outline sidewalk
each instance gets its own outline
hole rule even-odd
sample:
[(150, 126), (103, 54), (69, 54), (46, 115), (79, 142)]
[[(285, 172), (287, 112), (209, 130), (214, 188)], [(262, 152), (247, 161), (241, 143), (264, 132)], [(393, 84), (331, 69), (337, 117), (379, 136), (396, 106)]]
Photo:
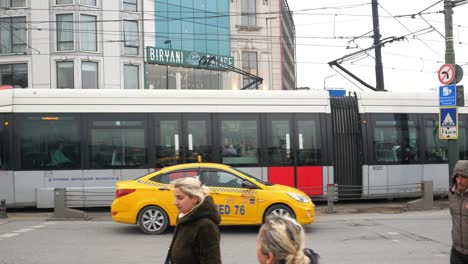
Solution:
[[(334, 210), (336, 214), (346, 214), (369, 213), (383, 213), (387, 214), (394, 213), (403, 213), (407, 211), (414, 211), (420, 209), (407, 209), (406, 204), (411, 200), (405, 199), (390, 201), (391, 200), (368, 201), (347, 201), (339, 202), (334, 204)], [(448, 198), (434, 200), (433, 210), (438, 210), (448, 208)], [(321, 202), (316, 204), (316, 215), (324, 214), (328, 214), (327, 211), (328, 206), (326, 202)]]
[[(396, 200), (392, 201), (386, 200), (381, 200), (377, 201), (371, 200), (373, 201), (346, 201), (335, 203), (334, 208), (335, 214), (348, 214), (371, 213), (394, 214), (407, 212), (406, 203), (410, 200)], [(53, 209), (48, 210), (22, 209), (13, 210), (7, 211), (8, 219), (0, 219), (0, 225), (9, 221), (45, 221), (50, 220), (53, 214)], [(85, 212), (89, 217), (88, 221), (112, 221), (109, 207), (86, 209)], [(434, 200), (433, 210), (438, 210), (448, 208), (448, 201), (447, 198)], [(327, 202), (316, 202), (316, 215), (327, 215)]]

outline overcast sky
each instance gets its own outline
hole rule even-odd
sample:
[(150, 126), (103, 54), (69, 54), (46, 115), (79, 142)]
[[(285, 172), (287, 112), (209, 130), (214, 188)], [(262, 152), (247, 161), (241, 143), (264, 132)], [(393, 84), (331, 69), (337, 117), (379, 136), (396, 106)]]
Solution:
[[(288, 0), (289, 5), (294, 14), (294, 20), (296, 28), (297, 56), (297, 87), (307, 86), (315, 90), (321, 90), (325, 87), (330, 88), (344, 88), (349, 91), (371, 91), (342, 72), (338, 72), (328, 66), (328, 62), (372, 46), (372, 11), (371, 0), (326, 0)], [(379, 0), (380, 31), (382, 38), (407, 36), (405, 40), (386, 44), (382, 49), (385, 89), (392, 91), (432, 91), (440, 85), (437, 76), (437, 71), (445, 60), (445, 40), (444, 15), (436, 12), (443, 10), (443, 1), (433, 0)], [(459, 84), (466, 84), (468, 64), (468, 4), (454, 8), (453, 18), (454, 24), (454, 43), (456, 63), (462, 66), (465, 72), (465, 77)], [(363, 80), (375, 87), (375, 68), (374, 51), (372, 50), (353, 60), (345, 62), (342, 65)], [(403, 17), (397, 16), (416, 14), (435, 4), (437, 4), (423, 12), (422, 18), (417, 15), (413, 18), (409, 16)], [(351, 38), (363, 36), (354, 40)]]

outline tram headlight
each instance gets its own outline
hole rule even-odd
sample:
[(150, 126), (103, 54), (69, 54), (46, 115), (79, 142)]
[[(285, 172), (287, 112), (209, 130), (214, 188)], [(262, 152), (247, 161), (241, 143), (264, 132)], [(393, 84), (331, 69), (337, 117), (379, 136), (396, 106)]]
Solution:
[(297, 201), (305, 203), (307, 203), (311, 200), (308, 197), (294, 193), (290, 193), (288, 192), (287, 194)]

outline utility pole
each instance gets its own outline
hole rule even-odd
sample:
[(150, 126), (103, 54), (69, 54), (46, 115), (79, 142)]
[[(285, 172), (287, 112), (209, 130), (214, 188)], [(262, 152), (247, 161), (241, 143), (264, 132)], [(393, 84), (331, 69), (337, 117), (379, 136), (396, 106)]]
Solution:
[[(453, 38), (453, 21), (452, 17), (453, 13), (453, 0), (444, 0), (445, 29), (445, 46), (446, 44), (445, 53), (445, 63), (455, 65), (455, 56)], [(455, 165), (458, 159), (458, 139), (452, 139), (448, 141), (448, 150), (449, 172), (449, 181)]]
[(378, 8), (378, 4), (377, 0), (372, 0), (372, 4), (373, 26), (373, 32), (375, 52), (375, 57), (376, 65), (375, 63), (376, 81), (376, 91), (385, 91), (384, 86), (384, 81), (383, 68), (381, 51), (380, 38), (380, 30), (379, 21)]

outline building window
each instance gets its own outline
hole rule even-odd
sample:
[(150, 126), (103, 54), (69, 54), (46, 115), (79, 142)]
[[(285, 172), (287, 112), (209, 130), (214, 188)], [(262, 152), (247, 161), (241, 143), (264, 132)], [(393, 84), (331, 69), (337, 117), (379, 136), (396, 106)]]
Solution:
[(139, 66), (135, 65), (124, 65), (124, 89), (139, 89)]
[[(242, 69), (254, 75), (258, 75), (257, 62), (257, 52), (247, 51), (243, 51), (242, 54)], [(243, 87), (244, 87), (253, 81), (255, 80), (251, 78), (244, 77), (243, 80)], [(251, 89), (258, 88), (258, 85), (254, 87), (250, 87)]]
[(0, 0), (0, 8), (13, 8), (22, 7), (26, 7), (26, 0)]
[(137, 0), (123, 0), (123, 10), (136, 12), (137, 10)]
[(7, 17), (5, 18), (0, 18), (0, 54), (19, 53), (27, 53), (27, 36), (26, 17)]
[(96, 62), (82, 62), (82, 88), (85, 89), (95, 89), (99, 88), (98, 85), (98, 63)]
[(74, 43), (73, 20), (73, 15), (71, 14), (60, 14), (62, 15), (57, 15), (57, 51), (73, 50), (74, 48)]
[(80, 34), (81, 46), (81, 50), (84, 51), (97, 51), (97, 18), (96, 16), (88, 15), (81, 15), (80, 17), (81, 29), (80, 27), (81, 36)]
[(254, 0), (242, 0), (241, 7), (241, 25), (244, 26), (256, 26), (256, 1)]
[(97, 1), (95, 0), (81, 0), (81, 3), (82, 5), (95, 6), (97, 5)]
[(56, 4), (59, 5), (73, 4), (73, 0), (56, 0)]
[(57, 62), (57, 88), (74, 88), (74, 62), (72, 61), (64, 61), (60, 62)]
[(138, 55), (139, 45), (138, 23), (137, 21), (124, 20), (124, 54), (129, 55)]
[(28, 86), (28, 71), (27, 64), (25, 63), (21, 63), (17, 64), (4, 64), (0, 65), (0, 84), (3, 85), (10, 85), (16, 88), (27, 88)]

